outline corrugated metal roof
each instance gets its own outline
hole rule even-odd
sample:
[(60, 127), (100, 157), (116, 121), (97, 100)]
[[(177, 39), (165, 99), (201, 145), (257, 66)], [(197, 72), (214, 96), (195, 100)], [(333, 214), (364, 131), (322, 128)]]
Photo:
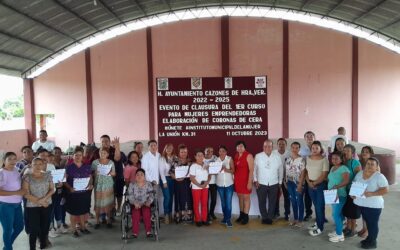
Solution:
[(248, 0), (244, 1), (238, 0), (222, 0), (218, 1), (208, 0), (73, 0), (0, 0), (0, 73), (20, 76), (64, 48), (82, 39), (102, 31), (113, 26), (144, 17), (166, 12), (196, 7), (209, 6), (251, 5), (256, 6), (265, 6), (289, 9), (313, 13), (334, 18), (356, 24), (381, 34), (400, 42), (400, 0)]

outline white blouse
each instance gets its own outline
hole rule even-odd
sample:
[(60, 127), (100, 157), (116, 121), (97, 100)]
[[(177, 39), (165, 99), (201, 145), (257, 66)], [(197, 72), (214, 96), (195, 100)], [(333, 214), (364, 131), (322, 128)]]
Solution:
[[(233, 178), (234, 180), (233, 174), (222, 171), (222, 172), (217, 175), (216, 184), (220, 187), (228, 187), (232, 185), (233, 185)], [(230, 164), (231, 158), (230, 156), (226, 156), (224, 160), (221, 160), (219, 157), (215, 160), (218, 162), (222, 162), (222, 165), (225, 166), (226, 169), (230, 169)]]

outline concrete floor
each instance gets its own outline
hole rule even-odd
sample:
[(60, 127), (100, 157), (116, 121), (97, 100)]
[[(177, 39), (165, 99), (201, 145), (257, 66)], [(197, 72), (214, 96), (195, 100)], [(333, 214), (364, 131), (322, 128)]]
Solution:
[[(329, 221), (323, 234), (317, 237), (309, 237), (307, 228), (297, 229), (288, 226), (286, 221), (280, 219), (271, 226), (261, 225), (258, 219), (253, 219), (247, 226), (234, 225), (233, 229), (227, 229), (215, 222), (209, 227), (204, 227), (198, 228), (191, 225), (177, 225), (173, 224), (161, 226), (160, 237), (159, 243), (144, 237), (142, 228), (138, 239), (130, 239), (126, 245), (120, 238), (120, 231), (117, 222), (112, 230), (104, 227), (97, 230), (89, 227), (93, 234), (74, 239), (71, 234), (66, 234), (51, 240), (53, 244), (53, 249), (77, 250), (94, 249), (98, 250), (107, 249), (139, 249), (143, 250), (150, 249), (161, 249), (165, 250), (174, 249), (241, 249), (260, 249), (273, 248), (277, 250), (284, 249), (293, 249), (322, 250), (331, 250), (357, 248), (361, 239), (357, 237), (348, 239), (340, 243), (329, 243), (327, 233), (333, 231), (333, 227), (330, 208), (327, 206), (327, 217)], [(400, 207), (400, 186), (397, 184), (390, 187), (390, 192), (385, 198), (385, 208), (382, 214), (380, 222), (380, 232), (378, 240), (378, 248), (392, 250), (400, 246), (400, 233), (398, 208)], [(14, 245), (14, 249), (20, 250), (28, 249), (28, 239), (26, 233), (21, 233)], [(400, 173), (400, 167), (398, 164), (397, 173)], [(358, 221), (359, 228), (362, 223)]]

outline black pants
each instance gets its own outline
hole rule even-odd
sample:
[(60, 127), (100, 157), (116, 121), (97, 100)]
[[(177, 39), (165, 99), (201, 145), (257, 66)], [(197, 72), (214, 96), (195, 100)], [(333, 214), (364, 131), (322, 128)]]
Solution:
[[(288, 191), (284, 184), (282, 184), (281, 187), (282, 192), (284, 199), (284, 214), (285, 216), (289, 216), (290, 214), (290, 200)], [(277, 200), (276, 202), (275, 215), (279, 215), (280, 213), (280, 191), (278, 191)]]
[(175, 200), (175, 211), (176, 213), (182, 211), (188, 210), (192, 210), (193, 205), (192, 204), (192, 198), (190, 184), (190, 179), (188, 178), (183, 179), (185, 180), (179, 181), (175, 181), (175, 188), (174, 192)]
[[(263, 220), (268, 219), (272, 220), (275, 212), (275, 208), (276, 202), (279, 186), (279, 184), (277, 184), (270, 186), (262, 185), (260, 184), (258, 190), (257, 188), (257, 193), (259, 205), (260, 214), (261, 214)], [(266, 204), (268, 198), (268, 210), (267, 212)]]
[(39, 237), (40, 244), (40, 248), (44, 248), (46, 246), (46, 242), (48, 237), (49, 227), (49, 220), (50, 216), (51, 206), (50, 206), (46, 208), (42, 207), (32, 207), (34, 208), (27, 207), (26, 209), (29, 222), (30, 231), (29, 238), (29, 242), (30, 248), (31, 250), (35, 250), (36, 248), (36, 242)]
[(217, 185), (215, 184), (209, 184), (209, 198), (210, 196), (209, 205), (209, 214), (212, 215), (214, 214), (215, 206), (216, 208), (217, 196)]
[(309, 197), (308, 187), (309, 189), (307, 182), (304, 186), (304, 194), (305, 192), (304, 198), (305, 212), (306, 216), (311, 216), (313, 212), (312, 209), (312, 201), (310, 195)]

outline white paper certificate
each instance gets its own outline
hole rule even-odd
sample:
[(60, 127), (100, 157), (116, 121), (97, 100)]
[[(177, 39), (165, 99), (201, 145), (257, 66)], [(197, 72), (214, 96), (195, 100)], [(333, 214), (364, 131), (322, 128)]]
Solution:
[(97, 170), (99, 175), (108, 176), (110, 174), (111, 170), (111, 165), (98, 165)]
[(81, 191), (86, 190), (89, 184), (90, 178), (90, 177), (86, 178), (74, 178), (73, 183), (73, 189), (77, 191)]
[(53, 183), (56, 184), (61, 182), (65, 182), (65, 169), (59, 169), (55, 170), (52, 170), (51, 172)]
[(360, 198), (367, 198), (364, 195), (364, 193), (367, 187), (367, 184), (364, 184), (360, 182), (353, 182), (351, 186), (349, 194), (350, 196), (354, 196)]
[(209, 174), (216, 174), (220, 173), (220, 172), (222, 168), (222, 162), (210, 162), (209, 165)]
[(188, 175), (189, 166), (179, 166), (175, 168), (175, 178), (179, 179), (180, 178), (186, 178)]
[(339, 203), (339, 200), (337, 196), (337, 189), (333, 189), (331, 190), (324, 190), (324, 194), (325, 204), (327, 205), (331, 204), (335, 204)]

